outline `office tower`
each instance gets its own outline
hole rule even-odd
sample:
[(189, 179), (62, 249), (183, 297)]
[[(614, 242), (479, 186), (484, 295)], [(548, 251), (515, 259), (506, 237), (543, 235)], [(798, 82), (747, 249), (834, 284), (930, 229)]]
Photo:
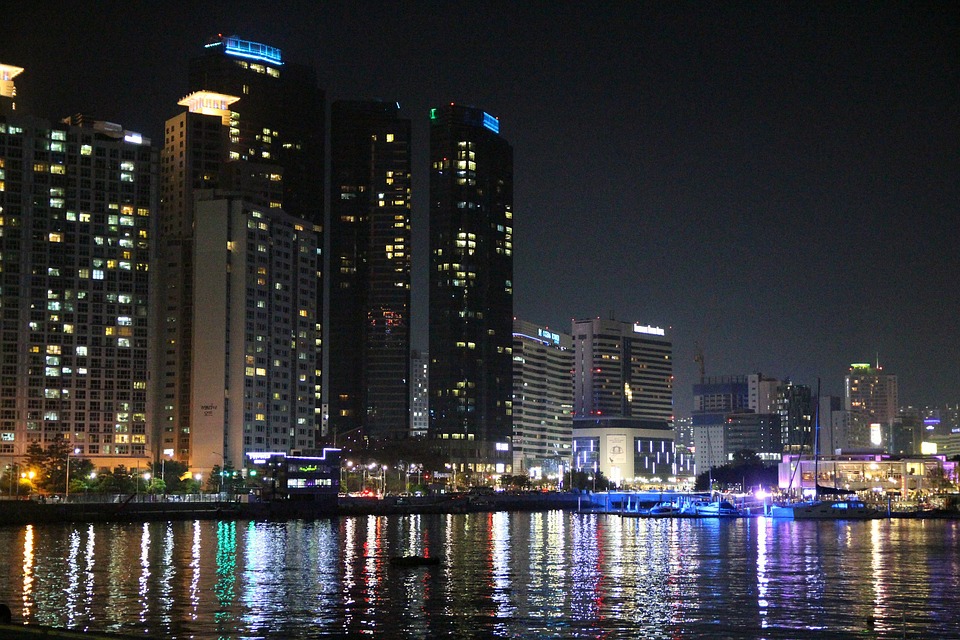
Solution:
[[(209, 43), (204, 54), (190, 62), (190, 93), (178, 103), (185, 111), (166, 121), (161, 159), (160, 241), (156, 269), (151, 273), (157, 284), (155, 355), (158, 383), (151, 398), (159, 444), (158, 455), (208, 469), (211, 456), (207, 441), (224, 440), (213, 452), (239, 469), (245, 465), (241, 448), (228, 446), (223, 429), (217, 434), (199, 433), (193, 424), (201, 383), (194, 375), (203, 369), (196, 360), (195, 340), (207, 330), (203, 317), (196, 312), (206, 301), (198, 299), (195, 287), (202, 276), (209, 277), (231, 267), (225, 264), (211, 272), (197, 271), (198, 228), (205, 222), (199, 219), (198, 198), (209, 199), (209, 190), (224, 190), (243, 199), (245, 206), (263, 211), (271, 208), (300, 219), (300, 225), (311, 234), (322, 234), (323, 204), (323, 96), (310, 69), (286, 63), (276, 48), (231, 37)], [(316, 323), (309, 333), (314, 343), (297, 360), (312, 362), (314, 427), (322, 423), (321, 384), (322, 358), (322, 259), (311, 255), (313, 267), (298, 276), (311, 282), (316, 290), (311, 302), (316, 308), (298, 308)], [(260, 219), (248, 233), (279, 227)], [(259, 310), (256, 326), (263, 328), (265, 310)], [(248, 277), (259, 282), (263, 274), (257, 270)], [(261, 254), (280, 248), (265, 246)], [(290, 443), (298, 439), (297, 434), (289, 435)], [(316, 246), (322, 248), (322, 235)], [(298, 337), (297, 348), (304, 348)]]
[(92, 460), (97, 467), (146, 466), (153, 446), (147, 424), (149, 266), (156, 202), (156, 155), (147, 138), (111, 123), (86, 120), (83, 127), (11, 113), (0, 118), (0, 300), (3, 343), (3, 374), (0, 378), (2, 455), (23, 456), (30, 444), (47, 445), (56, 440), (66, 440), (74, 454)]
[(430, 149), (430, 249), (429, 338), (431, 399), (430, 404), (430, 437), (441, 440), (445, 449), (476, 471), (491, 465), (506, 468), (512, 464), (509, 442), (512, 435), (512, 330), (513, 308), (513, 149), (499, 134), (499, 120), (476, 108), (452, 104), (431, 110)]
[(583, 470), (599, 471), (615, 483), (641, 483), (652, 478), (663, 480), (687, 471), (678, 465), (672, 428), (673, 414), (672, 387), (672, 343), (663, 328), (596, 318), (573, 321), (571, 330), (574, 347), (574, 467)]
[(192, 339), (193, 356), (191, 417), (193, 467), (207, 470), (228, 462), (241, 469), (250, 454), (293, 453), (314, 448), (317, 432), (313, 352), (318, 304), (314, 275), (320, 259), (319, 232), (309, 223), (282, 210), (255, 206), (237, 196), (212, 191), (199, 193), (195, 205), (193, 307), (198, 323)]
[(515, 319), (513, 325), (513, 469), (515, 474), (528, 473), (538, 469), (543, 476), (558, 473), (560, 465), (569, 470), (570, 465), (573, 419), (573, 391), (571, 371), (573, 366), (572, 338), (569, 334), (557, 332), (541, 325)]
[(843, 397), (821, 395), (818, 402), (818, 417), (820, 426), (819, 441), (819, 449), (821, 456), (836, 455), (838, 451), (850, 448), (847, 439), (851, 414), (843, 408), (844, 401)]
[(848, 440), (851, 446), (857, 448), (884, 448), (889, 446), (892, 440), (892, 431), (898, 409), (898, 384), (896, 375), (884, 373), (882, 367), (863, 363), (856, 363), (851, 365), (848, 373), (845, 377), (845, 409), (851, 412), (851, 425)]
[(410, 300), (411, 255), (410, 251), (411, 161), (410, 121), (399, 117), (399, 104), (376, 101), (340, 101), (333, 104), (331, 115), (331, 219), (330, 223), (331, 263), (328, 334), (328, 379), (331, 432), (337, 435), (355, 434), (377, 440), (406, 438), (409, 434)]
[(410, 393), (410, 436), (414, 438), (427, 438), (429, 425), (429, 353), (417, 350), (413, 350), (411, 354)]

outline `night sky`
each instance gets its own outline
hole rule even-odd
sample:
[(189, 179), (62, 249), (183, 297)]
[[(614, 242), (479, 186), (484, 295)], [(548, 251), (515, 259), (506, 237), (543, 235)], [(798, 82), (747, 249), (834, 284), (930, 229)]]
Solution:
[(53, 119), (80, 111), (161, 140), (162, 122), (182, 109), (175, 104), (187, 91), (187, 63), (216, 32), (280, 46), (287, 60), (314, 65), (329, 98), (396, 99), (414, 124), (414, 347), (426, 348), (428, 109), (448, 101), (472, 104), (498, 116), (515, 153), (515, 312), (521, 318), (569, 331), (571, 318), (602, 316), (673, 328), (677, 416), (688, 415), (696, 376), (695, 342), (703, 346), (707, 375), (762, 373), (814, 386), (820, 376), (824, 393), (842, 395), (842, 378), (851, 362), (876, 362), (899, 377), (902, 406), (960, 402), (960, 5), (907, 3), (319, 2), (294, 3), (16, 2), (5, 11), (0, 61), (27, 68), (17, 79), (20, 110)]

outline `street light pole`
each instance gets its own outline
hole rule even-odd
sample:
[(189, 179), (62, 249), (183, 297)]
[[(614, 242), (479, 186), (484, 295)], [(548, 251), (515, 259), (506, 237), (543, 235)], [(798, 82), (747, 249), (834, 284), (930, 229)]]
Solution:
[[(70, 464), (70, 452), (68, 449), (67, 453), (66, 464), (66, 476), (65, 491), (65, 495), (64, 502), (68, 501), (69, 495), (69, 486)], [(73, 453), (78, 455), (79, 451), (79, 448), (74, 448)]]

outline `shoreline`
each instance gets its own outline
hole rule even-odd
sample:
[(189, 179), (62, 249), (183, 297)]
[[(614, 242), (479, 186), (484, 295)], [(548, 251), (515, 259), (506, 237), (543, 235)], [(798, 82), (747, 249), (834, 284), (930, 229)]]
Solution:
[[(166, 500), (138, 501), (46, 503), (24, 500), (0, 500), (0, 526), (78, 522), (135, 522), (201, 520), (271, 520), (314, 519), (362, 515), (456, 514), (477, 512), (565, 510), (635, 518), (677, 518), (718, 519), (714, 516), (697, 516), (690, 514), (651, 515), (632, 510), (610, 509), (592, 494), (527, 492), (475, 496), (464, 494), (443, 494), (435, 496), (374, 498), (343, 496), (331, 496), (316, 500), (283, 500), (256, 502), (225, 500), (180, 501)], [(877, 519), (960, 519), (960, 513), (951, 511), (885, 512)], [(762, 513), (747, 513), (732, 519), (760, 517)]]

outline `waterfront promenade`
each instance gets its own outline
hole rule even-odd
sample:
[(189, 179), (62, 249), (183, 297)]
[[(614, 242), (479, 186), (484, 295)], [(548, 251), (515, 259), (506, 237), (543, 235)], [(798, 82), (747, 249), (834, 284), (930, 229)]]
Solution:
[(212, 494), (175, 496), (137, 494), (131, 495), (75, 496), (68, 502), (60, 500), (0, 500), (0, 523), (7, 525), (34, 524), (61, 522), (105, 522), (211, 520), (238, 520), (312, 518), (342, 515), (399, 515), (419, 513), (465, 513), (481, 511), (523, 511), (592, 509), (595, 505), (587, 494), (552, 492), (521, 492), (477, 496), (464, 493), (377, 498), (373, 497), (331, 496), (325, 499), (301, 500), (250, 501), (244, 496), (229, 497)]
[[(60, 500), (0, 500), (0, 524), (13, 525), (65, 522), (135, 522), (201, 520), (278, 520), (357, 515), (451, 514), (481, 512), (567, 510), (630, 516), (644, 515), (644, 510), (660, 502), (687, 499), (688, 494), (669, 492), (609, 492), (591, 493), (527, 491), (473, 495), (462, 492), (420, 496), (389, 496), (384, 498), (351, 496), (328, 496), (323, 499), (256, 501), (246, 497), (211, 494), (175, 495), (75, 495), (67, 502)], [(885, 505), (876, 506), (887, 518), (959, 518), (960, 511), (888, 511)], [(758, 502), (743, 509), (742, 517), (756, 517), (764, 514), (763, 505)], [(685, 513), (681, 517), (696, 517)]]

